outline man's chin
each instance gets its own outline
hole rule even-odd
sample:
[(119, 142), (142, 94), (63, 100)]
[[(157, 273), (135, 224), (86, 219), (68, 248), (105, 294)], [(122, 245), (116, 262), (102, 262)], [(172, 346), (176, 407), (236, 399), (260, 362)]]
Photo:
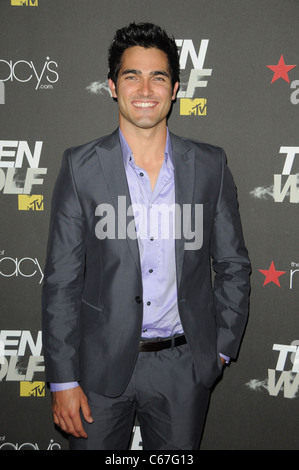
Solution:
[(156, 127), (163, 125), (163, 123), (166, 123), (166, 119), (156, 120), (151, 119), (147, 118), (143, 118), (135, 121), (133, 123), (135, 126), (141, 129), (152, 129)]

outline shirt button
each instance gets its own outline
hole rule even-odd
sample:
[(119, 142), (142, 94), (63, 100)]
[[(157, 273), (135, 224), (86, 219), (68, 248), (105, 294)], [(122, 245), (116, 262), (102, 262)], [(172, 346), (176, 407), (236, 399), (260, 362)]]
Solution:
[(150, 237), (150, 241), (153, 241), (154, 239), (154, 237)]
[(149, 273), (152, 273), (153, 271), (153, 269), (151, 269), (150, 268)]
[(136, 303), (140, 304), (142, 301), (142, 300), (140, 296), (136, 296), (135, 299)]
[(150, 306), (151, 304), (150, 300), (149, 302), (148, 300), (147, 305)]
[(140, 175), (141, 177), (145, 175), (141, 172)]

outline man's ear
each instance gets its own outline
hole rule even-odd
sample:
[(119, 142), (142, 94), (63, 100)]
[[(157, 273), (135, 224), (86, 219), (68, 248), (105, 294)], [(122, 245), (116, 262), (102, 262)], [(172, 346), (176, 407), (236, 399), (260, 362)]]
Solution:
[(173, 88), (172, 100), (175, 100), (176, 99), (176, 95), (179, 87), (179, 82), (176, 82)]
[(108, 80), (108, 84), (113, 98), (117, 98), (116, 87), (115, 83), (109, 78)]

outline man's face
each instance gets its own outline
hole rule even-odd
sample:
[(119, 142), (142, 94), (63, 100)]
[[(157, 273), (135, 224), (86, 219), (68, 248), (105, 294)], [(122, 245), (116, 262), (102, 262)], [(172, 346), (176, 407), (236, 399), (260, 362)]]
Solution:
[(147, 49), (139, 46), (135, 46), (125, 50), (122, 58), (122, 62), (117, 81), (117, 86), (109, 79), (109, 84), (113, 97), (118, 99), (120, 126), (126, 130), (132, 126), (144, 129), (150, 129), (160, 125), (164, 126), (166, 122), (166, 118), (171, 106), (172, 100), (175, 98), (178, 87), (178, 83), (172, 88), (171, 78), (166, 54), (161, 50), (154, 48)]

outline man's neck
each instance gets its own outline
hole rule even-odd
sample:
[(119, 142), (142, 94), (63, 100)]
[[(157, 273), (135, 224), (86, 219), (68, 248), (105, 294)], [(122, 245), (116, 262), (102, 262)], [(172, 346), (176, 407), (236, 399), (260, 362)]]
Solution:
[(140, 163), (147, 165), (156, 160), (158, 161), (164, 158), (164, 153), (167, 136), (167, 129), (166, 124), (149, 129), (138, 128), (135, 126), (131, 127), (120, 124), (120, 128), (136, 160)]
[(123, 127), (120, 122), (120, 128), (133, 154), (135, 163), (147, 172), (150, 180), (152, 191), (153, 191), (162, 165), (164, 160), (164, 154), (167, 136), (167, 130), (166, 123), (162, 126), (156, 126), (150, 129), (146, 129), (134, 127), (124, 126)]

